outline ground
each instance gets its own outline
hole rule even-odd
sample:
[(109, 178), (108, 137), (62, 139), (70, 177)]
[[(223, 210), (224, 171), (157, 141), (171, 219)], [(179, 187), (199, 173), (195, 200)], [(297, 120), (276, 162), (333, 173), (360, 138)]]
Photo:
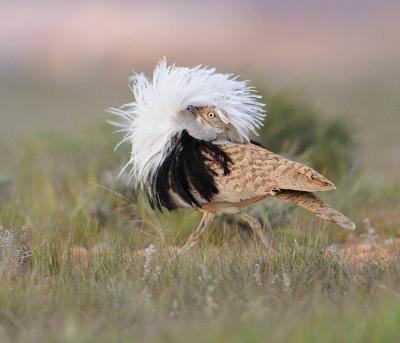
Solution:
[(398, 342), (400, 338), (400, 271), (397, 257), (400, 250), (397, 239), (400, 227), (400, 186), (389, 181), (372, 186), (361, 174), (353, 175), (339, 185), (337, 190), (324, 198), (354, 220), (359, 228), (353, 233), (314, 218), (303, 211), (275, 202), (269, 202), (247, 209), (264, 220), (266, 236), (273, 242), (273, 249), (266, 251), (257, 239), (252, 237), (247, 227), (230, 216), (221, 217), (214, 223), (200, 246), (179, 259), (173, 259), (175, 248), (183, 243), (199, 220), (201, 214), (191, 210), (171, 214), (154, 212), (146, 204), (145, 200), (127, 185), (123, 177), (117, 181), (116, 175), (128, 151), (111, 152), (114, 145), (109, 128), (90, 126), (90, 132), (67, 138), (61, 134), (35, 135), (19, 145), (13, 169), (0, 183), (0, 258), (0, 341), (81, 342), (137, 341), (142, 342), (340, 342)]

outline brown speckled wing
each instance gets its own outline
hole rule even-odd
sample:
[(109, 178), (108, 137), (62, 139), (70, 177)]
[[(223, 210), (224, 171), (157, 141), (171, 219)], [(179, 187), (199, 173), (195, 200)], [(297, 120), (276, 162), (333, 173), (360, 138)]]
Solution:
[(215, 179), (219, 192), (213, 199), (213, 202), (225, 202), (234, 203), (246, 200), (268, 196), (279, 190), (292, 190), (309, 192), (324, 191), (335, 189), (334, 184), (311, 168), (299, 163), (289, 160), (258, 146), (251, 144), (221, 144), (220, 147), (232, 158), (231, 174), (224, 176), (223, 171), (218, 168), (212, 161), (208, 162), (213, 170), (218, 174)]
[(276, 194), (276, 197), (281, 200), (296, 204), (313, 213), (317, 216), (321, 218), (335, 223), (347, 229), (354, 230), (356, 226), (351, 220), (341, 213), (333, 208), (328, 204), (317, 197), (313, 193), (307, 192), (288, 190), (284, 190)]

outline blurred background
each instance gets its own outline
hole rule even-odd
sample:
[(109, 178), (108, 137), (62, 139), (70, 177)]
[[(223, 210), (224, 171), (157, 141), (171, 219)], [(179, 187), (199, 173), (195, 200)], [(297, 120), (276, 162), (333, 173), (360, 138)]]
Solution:
[[(400, 309), (400, 0), (374, 0), (121, 1), (44, 1), (0, 0), (0, 342), (112, 342), (116, 341), (163, 342), (250, 342), (263, 341), (304, 342), (399, 342)], [(339, 189), (320, 196), (357, 223), (357, 230), (351, 233), (322, 221), (293, 206), (270, 199), (246, 209), (262, 221), (272, 248), (264, 253), (246, 225), (233, 216), (223, 215), (211, 225), (200, 248), (186, 259), (171, 259), (177, 246), (181, 246), (200, 221), (200, 211), (181, 210), (173, 214), (153, 212), (144, 197), (136, 193), (126, 175), (117, 176), (129, 157), (129, 145), (113, 151), (120, 138), (106, 122), (111, 116), (105, 110), (133, 101), (127, 80), (133, 70), (149, 74), (161, 57), (183, 66), (207, 65), (249, 80), (259, 91), (268, 107), (268, 116), (257, 140), (273, 151), (310, 165), (331, 179)]]
[[(92, 2), (63, 1), (1, 1), (0, 7), (0, 152), (2, 159), (0, 174), (8, 173), (21, 143), (41, 132), (51, 132), (70, 137), (83, 130), (90, 136), (91, 129), (105, 122), (108, 116), (104, 109), (131, 101), (132, 97), (127, 86), (127, 79), (132, 70), (150, 73), (155, 63), (164, 55), (171, 62), (190, 66), (200, 64), (217, 67), (218, 71), (239, 74), (253, 82), (265, 96), (264, 100), (270, 107), (265, 129), (260, 139), (272, 149), (303, 154), (308, 146), (317, 147), (319, 155), (313, 164), (323, 169), (331, 155), (346, 149), (339, 160), (345, 171), (362, 170), (370, 179), (399, 178), (400, 156), (400, 5), (398, 1), (341, 0), (335, 1), (252, 1), (161, 1), (157, 2), (135, 1)], [(320, 143), (328, 137), (328, 144)], [(331, 169), (338, 165), (335, 159)]]

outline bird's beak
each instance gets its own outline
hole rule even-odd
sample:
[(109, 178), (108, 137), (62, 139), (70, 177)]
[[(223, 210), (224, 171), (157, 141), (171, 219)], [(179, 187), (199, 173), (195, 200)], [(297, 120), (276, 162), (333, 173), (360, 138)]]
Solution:
[(193, 115), (197, 115), (197, 108), (194, 106), (192, 105), (188, 105), (190, 106), (187, 106), (186, 110), (193, 114)]

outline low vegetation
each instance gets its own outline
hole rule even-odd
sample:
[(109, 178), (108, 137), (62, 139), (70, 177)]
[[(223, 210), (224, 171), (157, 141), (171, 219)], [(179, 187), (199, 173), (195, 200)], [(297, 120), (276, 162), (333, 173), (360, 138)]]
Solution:
[(268, 97), (273, 113), (259, 140), (272, 150), (309, 162), (338, 181), (339, 191), (325, 198), (356, 221), (359, 229), (352, 233), (320, 221), (302, 211), (272, 200), (249, 209), (263, 220), (272, 248), (266, 252), (244, 224), (224, 215), (214, 223), (200, 247), (178, 259), (173, 258), (176, 247), (182, 244), (201, 217), (196, 211), (180, 211), (176, 214), (152, 212), (140, 194), (132, 190), (124, 176), (117, 178), (118, 171), (125, 161), (128, 151), (126, 146), (114, 153), (113, 148), (120, 137), (112, 136), (109, 126), (91, 127), (68, 137), (56, 133), (35, 135), (20, 143), (13, 171), (0, 181), (0, 341), (75, 342), (256, 342), (260, 341), (285, 342), (398, 342), (400, 315), (400, 269), (398, 264), (400, 217), (400, 186), (389, 181), (383, 186), (368, 185), (358, 173), (353, 172), (354, 144), (348, 128), (341, 121), (322, 123), (307, 106), (299, 106), (283, 93)]

